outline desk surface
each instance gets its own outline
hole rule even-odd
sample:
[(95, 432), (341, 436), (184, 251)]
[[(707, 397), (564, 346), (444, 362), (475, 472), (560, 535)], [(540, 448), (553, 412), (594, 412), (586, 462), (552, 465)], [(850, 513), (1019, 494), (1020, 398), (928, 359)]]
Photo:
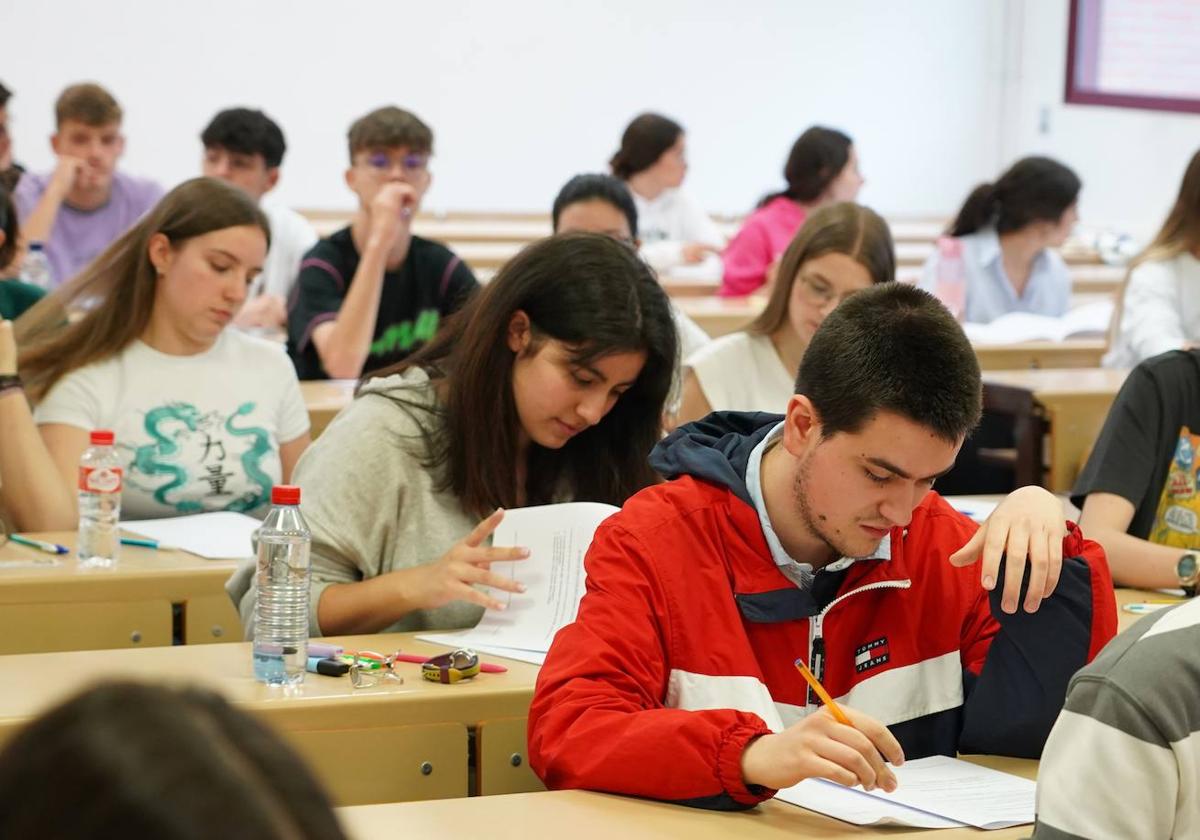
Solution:
[(320, 380), (304, 381), (300, 383), (301, 393), (310, 418), (310, 434), (315, 439), (328, 425), (341, 409), (350, 403), (354, 397), (354, 392), (358, 380), (352, 379), (342, 380)]
[[(338, 814), (351, 837), (360, 840), (406, 836), (435, 836), (443, 840), (486, 836), (494, 840), (556, 840), (568, 833), (572, 840), (635, 840), (684, 837), (694, 840), (735, 837), (741, 840), (787, 840), (791, 838), (859, 838), (873, 836), (892, 839), (921, 837), (930, 840), (962, 840), (968, 838), (1003, 840), (1028, 837), (1030, 826), (987, 832), (970, 828), (939, 830), (933, 833), (920, 829), (874, 829), (855, 826), (773, 799), (748, 812), (733, 813), (708, 811), (669, 804), (587, 791), (556, 791), (421, 802), (361, 806), (338, 809)], [(1035, 761), (972, 756), (979, 763), (1031, 778), (1037, 773)]]
[(1129, 371), (1103, 368), (1075, 368), (1055, 369), (1050, 368), (1022, 370), (989, 370), (983, 372), (983, 382), (1027, 389), (1037, 398), (1044, 396), (1103, 395), (1115, 395), (1128, 376)]

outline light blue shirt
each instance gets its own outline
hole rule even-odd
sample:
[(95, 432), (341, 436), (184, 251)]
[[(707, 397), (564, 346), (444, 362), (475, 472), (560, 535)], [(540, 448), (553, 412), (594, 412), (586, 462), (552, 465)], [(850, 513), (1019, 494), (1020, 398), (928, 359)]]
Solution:
[[(772, 557), (782, 574), (800, 589), (808, 589), (811, 585), (814, 573), (812, 564), (795, 561), (784, 549), (770, 521), (767, 511), (761, 485), (761, 462), (766, 450), (782, 436), (784, 424), (781, 420), (752, 451), (747, 462), (746, 479), (747, 488), (759, 518), (764, 537)], [(882, 540), (871, 559), (891, 559), (891, 541), (890, 536)], [(849, 567), (857, 558), (844, 557), (824, 567), (825, 571), (835, 572)]]
[[(1007, 313), (1022, 312), (1061, 318), (1068, 310), (1072, 283), (1069, 270), (1065, 262), (1057, 252), (1044, 248), (1034, 260), (1028, 282), (1019, 297), (1004, 269), (999, 239), (995, 229), (989, 227), (974, 233), (956, 238), (962, 247), (963, 266), (966, 284), (965, 322), (986, 324)], [(936, 250), (925, 263), (920, 287), (934, 294), (938, 294), (938, 277), (942, 255)]]

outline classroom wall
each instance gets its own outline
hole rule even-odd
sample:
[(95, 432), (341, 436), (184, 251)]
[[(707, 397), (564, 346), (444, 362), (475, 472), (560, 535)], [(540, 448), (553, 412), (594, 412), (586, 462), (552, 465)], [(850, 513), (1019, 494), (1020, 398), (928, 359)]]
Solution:
[(1127, 231), (1143, 237), (1152, 236), (1172, 204), (1188, 161), (1200, 146), (1200, 115), (1064, 104), (1069, 0), (1012, 0), (1007, 4), (1008, 26), (1005, 95), (1002, 104), (1002, 156), (1005, 164), (1021, 155), (1037, 152), (1057, 157), (1077, 169), (1085, 183), (1080, 206), (1083, 225)]
[(627, 0), (571, 4), (522, 0), (427, 3), (369, 0), (337, 4), (315, 0), (228, 0), (98, 3), (81, 0), (9, 0), (0, 13), (0, 27), (8, 34), (0, 79), (17, 93), (10, 105), (18, 159), (38, 169), (48, 167), (53, 98), (69, 82), (92, 78), (110, 87), (126, 107), (127, 169), (173, 183), (198, 172), (200, 129), (216, 109), (236, 103), (263, 107), (282, 124), (291, 144), (278, 194), (296, 207), (345, 208), (353, 202), (342, 181), (345, 130), (353, 118), (386, 101), (412, 107), (436, 130), (435, 181), (427, 208), (544, 210), (569, 174), (603, 167), (628, 119), (642, 109), (662, 109), (689, 128), (692, 192), (711, 211), (743, 213), (767, 190), (777, 188), (785, 154), (798, 131), (816, 121), (843, 128), (856, 137), (867, 182), (861, 199), (888, 214), (949, 214), (972, 182), (994, 169), (999, 156), (1001, 4), (938, 0), (883, 3), (868, 0), (745, 0), (739, 3)]

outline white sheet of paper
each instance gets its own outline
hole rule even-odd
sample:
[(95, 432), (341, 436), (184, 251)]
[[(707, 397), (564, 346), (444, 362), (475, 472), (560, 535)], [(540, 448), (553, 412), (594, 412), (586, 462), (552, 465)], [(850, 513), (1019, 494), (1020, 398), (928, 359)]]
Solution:
[(966, 515), (979, 524), (983, 524), (999, 504), (999, 502), (979, 499), (975, 497), (959, 497), (951, 496), (945, 498), (955, 510)]
[(441, 644), (473, 647), (479, 650), (505, 648), (545, 653), (558, 630), (573, 621), (585, 589), (584, 557), (596, 528), (619, 508), (599, 503), (579, 502), (508, 510), (493, 536), (493, 546), (524, 546), (531, 550), (526, 560), (492, 563), (491, 571), (526, 584), (526, 593), (509, 593), (492, 589), (492, 595), (507, 605), (503, 611), (487, 610), (476, 628), (445, 634), (423, 634), (417, 638)]
[(983, 829), (995, 829), (1034, 823), (1036, 785), (1034, 781), (946, 756), (931, 756), (906, 762), (902, 767), (893, 768), (899, 782), (896, 792), (889, 794), (876, 790), (866, 795), (897, 803)]
[(964, 824), (889, 801), (867, 795), (864, 791), (847, 787), (822, 779), (806, 779), (794, 787), (778, 791), (776, 799), (856, 825), (892, 825), (922, 828), (961, 828)]
[(263, 524), (259, 519), (237, 512), (222, 511), (160, 519), (120, 522), (121, 528), (128, 533), (155, 539), (165, 546), (170, 546), (211, 559), (241, 558), (254, 556), (251, 535)]

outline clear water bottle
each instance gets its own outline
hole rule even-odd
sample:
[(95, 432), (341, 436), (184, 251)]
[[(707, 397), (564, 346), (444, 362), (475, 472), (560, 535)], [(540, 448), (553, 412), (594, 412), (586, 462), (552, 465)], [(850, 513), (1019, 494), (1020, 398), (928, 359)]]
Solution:
[(21, 263), (20, 274), (20, 279), (25, 282), (44, 289), (49, 290), (53, 284), (53, 273), (42, 242), (30, 242), (26, 255)]
[(303, 682), (307, 663), (311, 533), (299, 509), (300, 487), (280, 485), (272, 489), (272, 508), (257, 535), (256, 601), (254, 619), (253, 662), (256, 679), (270, 684), (295, 685)]
[(966, 306), (967, 286), (966, 272), (963, 254), (962, 244), (957, 238), (945, 236), (938, 239), (937, 244), (939, 255), (937, 271), (935, 296), (942, 302), (956, 319), (960, 321), (964, 319)]
[(95, 430), (90, 433), (90, 445), (81, 458), (79, 470), (78, 491), (79, 525), (77, 545), (79, 564), (86, 567), (112, 567), (117, 563), (119, 544), (119, 524), (123, 469), (114, 447), (114, 432), (106, 430)]

